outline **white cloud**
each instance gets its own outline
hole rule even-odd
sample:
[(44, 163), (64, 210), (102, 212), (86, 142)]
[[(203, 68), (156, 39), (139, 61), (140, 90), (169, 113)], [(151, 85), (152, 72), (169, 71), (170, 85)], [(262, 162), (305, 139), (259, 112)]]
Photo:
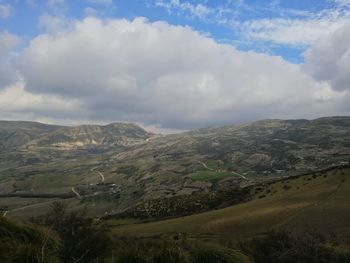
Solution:
[(16, 79), (16, 75), (15, 71), (11, 68), (10, 64), (11, 56), (12, 58), (11, 53), (14, 47), (20, 42), (20, 38), (18, 36), (6, 32), (0, 33), (0, 90), (2, 89), (7, 85), (12, 82)]
[(340, 6), (346, 6), (350, 5), (350, 0), (335, 0), (335, 3)]
[(269, 42), (276, 44), (289, 46), (303, 48), (316, 44), (321, 39), (342, 27), (350, 22), (350, 0), (334, 0), (334, 6), (315, 11), (307, 11), (291, 9), (285, 9), (278, 7), (266, 8), (267, 12), (274, 14), (271, 18), (255, 18), (249, 19), (244, 22), (239, 22), (233, 25), (235, 26), (239, 25), (240, 30), (240, 34), (244, 39), (252, 41)]
[(85, 16), (98, 16), (100, 13), (100, 11), (94, 8), (90, 7), (86, 7), (85, 9), (84, 7), (84, 12)]
[(63, 99), (56, 96), (45, 95), (39, 94), (33, 94), (29, 92), (24, 89), (25, 84), (24, 84), (23, 80), (19, 79), (12, 84), (8, 86), (0, 92), (0, 99), (1, 111), (11, 111), (34, 110), (54, 111), (58, 110), (63, 111), (63, 110), (68, 111), (76, 110), (80, 105), (78, 101)]
[(346, 24), (350, 22), (350, 5), (345, 4), (346, 0), (336, 1), (335, 6), (331, 8), (327, 8), (314, 12), (309, 11), (303, 14), (296, 14), (283, 15), (283, 11), (282, 9), (279, 17), (256, 19), (250, 19), (241, 24), (242, 27), (241, 34), (247, 38), (253, 40), (266, 41), (284, 45), (301, 46), (309, 46), (317, 43), (319, 39), (323, 38), (342, 27)]
[(38, 19), (38, 24), (39, 28), (46, 32), (56, 32), (60, 30), (64, 30), (66, 28), (70, 26), (71, 21), (65, 18), (64, 15), (57, 16), (46, 14), (42, 14)]
[(278, 44), (282, 44), (296, 46), (303, 46), (315, 44), (319, 39), (342, 27), (342, 26), (350, 21), (348, 17), (340, 19), (285, 19), (281, 18), (271, 19), (263, 19), (248, 21), (242, 24), (242, 33), (247, 39), (273, 42)]
[(199, 18), (205, 18), (208, 14), (212, 13), (213, 10), (203, 4), (193, 4), (189, 2), (178, 0), (173, 0), (167, 1), (161, 0), (157, 0), (155, 3), (156, 6), (164, 8), (170, 13), (179, 11), (184, 12), (188, 12), (191, 16)]
[(58, 5), (61, 5), (66, 1), (62, 0), (46, 0), (49, 7), (54, 7)]
[[(53, 14), (57, 16), (61, 16), (63, 17), (67, 12), (68, 14), (69, 1), (61, 0), (45, 0), (47, 8), (46, 7), (46, 12), (50, 13), (48, 14)], [(40, 6), (41, 1), (37, 1), (39, 2), (37, 4)], [(35, 3), (34, 5), (31, 6), (35, 6)]]
[(113, 0), (87, 0), (88, 3), (98, 4), (105, 5), (111, 5), (113, 4)]
[(0, 91), (0, 119), (15, 120), (28, 120), (41, 121), (49, 123), (64, 123), (69, 124), (75, 121), (70, 119), (76, 119), (80, 116), (79, 123), (84, 118), (80, 115), (73, 115), (79, 110), (82, 115), (83, 109), (79, 102), (80, 101), (43, 94), (32, 94), (24, 89), (24, 82), (21, 78), (17, 80)]
[(12, 16), (12, 7), (8, 4), (0, 4), (0, 19), (6, 19)]
[(306, 51), (305, 56), (305, 68), (315, 79), (320, 80), (328, 81), (335, 90), (346, 90), (350, 91), (350, 21), (334, 32), (325, 37), (320, 40), (316, 44)]
[(20, 40), (21, 39), (17, 36), (13, 34), (5, 32), (0, 32), (0, 65), (4, 63), (9, 55), (14, 46), (18, 44)]
[[(233, 34), (239, 36), (239, 41), (247, 43), (260, 42), (260, 44), (267, 42), (279, 45), (284, 45), (296, 48), (303, 48), (312, 45), (325, 36), (341, 27), (350, 21), (350, 0), (334, 0), (334, 6), (315, 11), (285, 8), (281, 5), (279, 0), (272, 0), (269, 5), (252, 5), (243, 0), (235, 1), (222, 1), (210, 6), (205, 3), (195, 4), (189, 1), (173, 0), (156, 0), (154, 5), (163, 8), (170, 13), (181, 16), (195, 18), (207, 23), (213, 23), (222, 26), (230, 27)], [(262, 14), (264, 18), (260, 18)]]
[(230, 123), (270, 117), (313, 117), (332, 113), (349, 112), (349, 107), (343, 100), (349, 93), (333, 91), (327, 83), (315, 81), (296, 65), (291, 64), (278, 57), (252, 52), (239, 51), (230, 45), (220, 44), (188, 27), (173, 26), (163, 22), (151, 23), (141, 17), (132, 21), (124, 20), (102, 20), (95, 18), (87, 18), (81, 21), (73, 21), (68, 28), (37, 36), (23, 52), (17, 61), (17, 67), (26, 82), (25, 91), (33, 95), (48, 96), (78, 101), (83, 110), (76, 109), (69, 118), (81, 118), (93, 120), (108, 121), (112, 120), (141, 122), (148, 126), (185, 129), (213, 124)]

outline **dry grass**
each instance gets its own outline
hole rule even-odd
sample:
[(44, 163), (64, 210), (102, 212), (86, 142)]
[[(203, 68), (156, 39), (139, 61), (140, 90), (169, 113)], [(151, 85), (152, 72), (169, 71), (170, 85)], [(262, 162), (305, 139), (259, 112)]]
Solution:
[[(164, 235), (181, 232), (195, 237), (208, 236), (218, 237), (226, 239), (238, 239), (255, 236), (274, 228), (282, 227), (298, 232), (302, 232), (306, 230), (316, 230), (325, 234), (332, 234), (341, 235), (341, 240), (350, 234), (350, 171), (345, 169), (341, 171), (332, 171), (321, 174), (315, 178), (308, 176), (288, 180), (289, 182), (279, 182), (266, 187), (263, 191), (267, 196), (259, 198), (262, 193), (258, 193), (252, 201), (222, 209), (180, 218), (141, 224), (133, 224), (115, 227), (113, 231), (118, 235), (127, 235), (143, 236)], [(291, 187), (286, 190), (283, 186), (287, 184)], [(269, 188), (270, 192), (266, 193)]]

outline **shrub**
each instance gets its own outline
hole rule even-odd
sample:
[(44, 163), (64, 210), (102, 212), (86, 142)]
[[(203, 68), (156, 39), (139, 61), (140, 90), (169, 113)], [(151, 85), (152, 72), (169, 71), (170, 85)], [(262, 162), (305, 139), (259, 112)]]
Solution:
[(240, 261), (243, 259), (240, 259), (231, 253), (227, 250), (219, 249), (210, 249), (203, 247), (205, 248), (200, 248), (196, 250), (195, 250), (191, 253), (190, 260), (187, 262), (196, 263), (210, 263), (214, 262), (223, 263), (228, 263), (243, 262), (245, 261)]
[(104, 226), (86, 217), (86, 209), (68, 213), (65, 206), (61, 202), (56, 202), (52, 204), (50, 212), (42, 218), (38, 220), (38, 223), (43, 225), (57, 232), (62, 241), (62, 246), (59, 253), (62, 261), (66, 263), (73, 262), (93, 262), (104, 256), (109, 251), (110, 240), (104, 227)]
[(137, 263), (208, 263), (248, 263), (249, 261), (247, 257), (231, 249), (225, 249), (221, 247), (213, 245), (189, 242), (183, 240), (176, 242), (170, 242), (162, 240), (157, 241), (153, 240), (131, 239), (124, 239), (122, 240), (115, 240), (115, 248), (112, 263), (130, 263), (128, 262)]
[(327, 247), (323, 238), (319, 235), (312, 233), (306, 233), (301, 237), (295, 237), (288, 233), (283, 231), (271, 232), (264, 237), (260, 238), (255, 238), (249, 241), (244, 242), (240, 244), (241, 247), (244, 252), (251, 256), (256, 263), (268, 263), (272, 262), (279, 263), (292, 263), (296, 262), (301, 263), (343, 263), (350, 262), (350, 254), (345, 252), (340, 252), (331, 247)]
[(46, 228), (30, 225), (26, 225), (10, 221), (4, 217), (0, 217), (0, 258), (2, 263), (22, 262), (33, 263), (59, 262), (59, 253), (61, 242), (57, 235), (48, 229)]
[(283, 188), (283, 189), (287, 191), (288, 190), (292, 187), (288, 185), (284, 185)]

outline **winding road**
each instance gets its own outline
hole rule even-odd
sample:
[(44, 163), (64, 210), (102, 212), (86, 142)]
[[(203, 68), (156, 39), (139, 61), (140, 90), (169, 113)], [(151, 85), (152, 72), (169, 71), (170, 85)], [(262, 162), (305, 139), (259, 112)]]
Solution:
[[(101, 183), (104, 183), (105, 182), (105, 178), (102, 172), (98, 171), (96, 171), (99, 175), (101, 178)], [(99, 168), (97, 167), (93, 167), (95, 168), (91, 168), (90, 171), (93, 172), (94, 172), (96, 168)]]
[(101, 178), (101, 182), (104, 183), (105, 179), (103, 174), (101, 172), (97, 171), (97, 172), (100, 176)]
[(199, 161), (197, 162), (203, 166), (203, 167), (207, 169), (207, 170), (214, 171), (214, 169), (208, 167), (204, 162)]
[(243, 179), (248, 181), (247, 177), (245, 177), (245, 176), (233, 171), (231, 171), (231, 173), (236, 175), (242, 178)]
[[(246, 177), (245, 176), (233, 171), (231, 171), (231, 173), (240, 177), (243, 179), (248, 181), (249, 179)], [(212, 171), (216, 171), (213, 169), (208, 167), (204, 162), (198, 161), (198, 163), (202, 165), (202, 166), (208, 170)]]
[(71, 188), (71, 189), (74, 194), (80, 199), (82, 198), (80, 194), (76, 191), (74, 187)]
[[(71, 187), (72, 192), (76, 195), (77, 198), (82, 199), (82, 197), (77, 190), (73, 187)], [(101, 179), (101, 183), (104, 183), (105, 182), (105, 178), (102, 172), (98, 171), (96, 171), (100, 177)], [(95, 169), (99, 167), (94, 167), (90, 169), (91, 172), (95, 172)]]

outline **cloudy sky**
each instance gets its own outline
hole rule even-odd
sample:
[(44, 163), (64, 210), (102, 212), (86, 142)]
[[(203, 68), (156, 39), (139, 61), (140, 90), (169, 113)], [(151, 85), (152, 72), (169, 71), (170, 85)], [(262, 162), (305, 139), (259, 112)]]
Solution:
[(190, 129), (213, 125), (233, 124), (267, 118), (310, 118), (335, 115), (350, 115), (350, 0), (197, 0), (40, 0), (0, 0), (0, 119), (13, 120), (30, 120), (61, 124), (104, 123), (123, 121), (139, 123), (151, 129), (165, 132)]

